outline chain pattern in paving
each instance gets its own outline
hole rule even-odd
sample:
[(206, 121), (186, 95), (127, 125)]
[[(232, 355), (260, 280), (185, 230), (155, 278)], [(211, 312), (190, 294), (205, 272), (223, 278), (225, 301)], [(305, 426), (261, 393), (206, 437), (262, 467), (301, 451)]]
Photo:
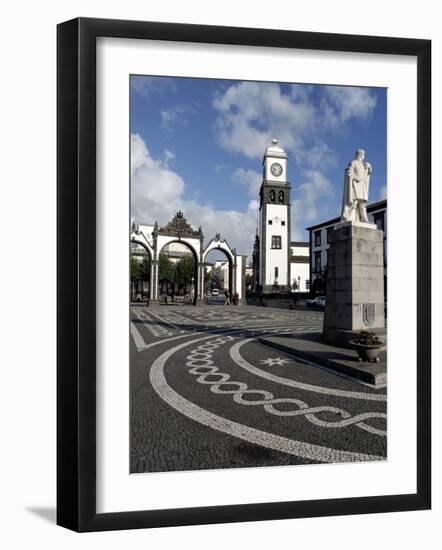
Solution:
[(256, 339), (264, 334), (295, 334), (322, 330), (322, 312), (272, 310), (271, 308), (214, 306), (193, 307), (189, 306), (147, 308), (136, 306), (131, 311), (131, 457), (131, 472), (170, 471), (200, 469), (304, 464), (309, 463), (382, 460), (386, 458), (386, 388), (376, 389), (362, 385), (310, 364), (300, 361), (260, 344)]

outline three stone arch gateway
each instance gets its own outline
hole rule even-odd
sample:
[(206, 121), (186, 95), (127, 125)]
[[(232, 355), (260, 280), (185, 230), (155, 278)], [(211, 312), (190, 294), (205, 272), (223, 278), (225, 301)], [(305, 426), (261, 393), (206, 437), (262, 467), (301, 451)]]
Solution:
[(156, 221), (153, 226), (133, 223), (130, 238), (131, 242), (144, 248), (150, 259), (150, 274), (149, 303), (155, 304), (160, 301), (159, 288), (159, 262), (160, 254), (166, 246), (172, 243), (180, 243), (187, 247), (193, 255), (195, 262), (195, 287), (194, 306), (204, 300), (204, 280), (207, 255), (214, 250), (223, 251), (229, 263), (229, 289), (232, 295), (238, 293), (240, 304), (245, 298), (245, 278), (246, 256), (237, 253), (235, 248), (231, 248), (225, 239), (222, 239), (219, 233), (204, 247), (204, 237), (201, 226), (196, 231), (191, 227), (180, 210), (166, 226), (160, 227)]

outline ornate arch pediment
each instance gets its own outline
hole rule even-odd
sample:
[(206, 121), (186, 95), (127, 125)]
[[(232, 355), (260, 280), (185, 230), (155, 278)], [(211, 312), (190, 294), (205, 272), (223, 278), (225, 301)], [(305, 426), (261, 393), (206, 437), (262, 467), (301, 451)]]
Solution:
[(203, 235), (202, 231), (201, 226), (196, 230), (193, 229), (184, 216), (182, 211), (178, 211), (172, 220), (164, 226), (159, 228), (155, 227), (154, 231), (159, 235), (171, 236), (175, 237), (180, 238), (184, 237), (191, 238), (203, 239)]
[(236, 248), (231, 249), (231, 248), (225, 239), (221, 238), (221, 236), (218, 232), (213, 239), (209, 242), (207, 246), (203, 252), (203, 260), (204, 262), (208, 254), (214, 250), (219, 250), (225, 253), (226, 256), (230, 262), (235, 263), (236, 253)]

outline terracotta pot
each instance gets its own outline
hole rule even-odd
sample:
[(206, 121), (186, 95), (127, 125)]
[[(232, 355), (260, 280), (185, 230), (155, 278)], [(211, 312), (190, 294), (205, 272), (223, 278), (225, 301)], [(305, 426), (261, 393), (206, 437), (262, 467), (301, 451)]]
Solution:
[(362, 344), (353, 340), (349, 342), (357, 352), (361, 361), (368, 362), (378, 362), (379, 358), (378, 356), (380, 352), (384, 345), (384, 343), (368, 345)]

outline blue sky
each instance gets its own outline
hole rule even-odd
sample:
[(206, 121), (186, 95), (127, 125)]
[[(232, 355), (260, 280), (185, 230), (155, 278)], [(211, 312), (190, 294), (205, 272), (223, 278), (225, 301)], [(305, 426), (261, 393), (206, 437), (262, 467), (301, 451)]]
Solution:
[(370, 186), (370, 203), (385, 197), (386, 189), (386, 89), (164, 77), (131, 76), (131, 92), (132, 219), (138, 222), (165, 224), (179, 208), (193, 226), (202, 225), (207, 242), (218, 231), (240, 252), (251, 256), (251, 247), (258, 222), (258, 193), (261, 180), (261, 161), (266, 146), (274, 136), (288, 153), (288, 173), (292, 188), (292, 240), (307, 240), (305, 228), (339, 215), (344, 169), (358, 148), (366, 149), (366, 159), (374, 166)]

